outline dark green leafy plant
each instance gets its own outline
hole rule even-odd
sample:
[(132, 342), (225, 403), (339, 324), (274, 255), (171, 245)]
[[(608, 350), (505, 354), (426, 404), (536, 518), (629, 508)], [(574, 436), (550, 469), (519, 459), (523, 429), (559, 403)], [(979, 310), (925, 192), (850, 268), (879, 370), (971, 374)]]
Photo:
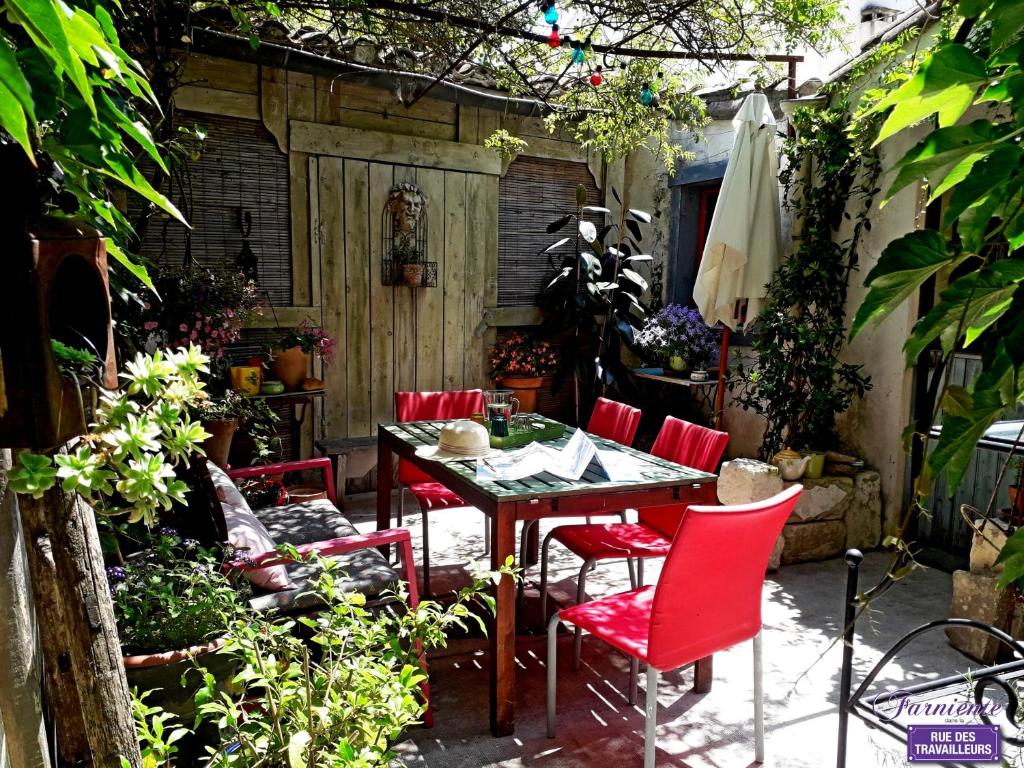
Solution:
[[(737, 403), (762, 415), (768, 421), (760, 452), (768, 458), (783, 447), (833, 448), (835, 415), (843, 412), (871, 385), (858, 366), (842, 362), (839, 357), (845, 342), (845, 308), (849, 279), (857, 264), (857, 248), (874, 192), (878, 169), (877, 159), (865, 160), (863, 134), (858, 137), (848, 132), (848, 106), (841, 102), (830, 109), (799, 108), (793, 118), (797, 136), (786, 140), (787, 169), (781, 174), (798, 230), (794, 255), (784, 261), (772, 279), (764, 307), (754, 322), (753, 350), (757, 360), (746, 367), (741, 362), (731, 386), (738, 390)], [(863, 201), (849, 236), (840, 240), (839, 233), (850, 197)]]
[(254, 463), (262, 463), (272, 455), (274, 449), (280, 442), (274, 426), (279, 420), (278, 416), (270, 407), (265, 399), (254, 397), (245, 397), (232, 390), (227, 390), (221, 396), (201, 399), (194, 409), (196, 417), (202, 421), (216, 421), (238, 419), (240, 427), (247, 431), (254, 443)]
[[(1019, 146), (1024, 124), (1024, 21), (1014, 3), (980, 0), (964, 0), (936, 45), (921, 58), (908, 80), (872, 106), (872, 112), (884, 118), (877, 142), (907, 133), (924, 120), (931, 130), (897, 163), (887, 197), (922, 179), (926, 182), (931, 203), (944, 196), (948, 200), (937, 229), (914, 231), (890, 243), (867, 277), (869, 291), (852, 324), (852, 336), (888, 315), (932, 278), (944, 284), (933, 307), (916, 324), (904, 346), (908, 367), (934, 350), (940, 362), (928, 394), (933, 423), (939, 409), (942, 413), (942, 434), (935, 442), (927, 439), (928, 424), (912, 424), (907, 431), (907, 446), (925, 457), (914, 486), (914, 501), (895, 539), (900, 541), (923, 510), (935, 476), (944, 470), (950, 492), (959, 487), (979, 438), (992, 423), (1024, 399), (1024, 286), (1024, 173), (1024, 150)], [(981, 355), (981, 370), (967, 387), (939, 383), (953, 353), (964, 348)], [(1024, 534), (1017, 530), (1000, 555), (1003, 584), (1024, 584)], [(986, 515), (994, 510), (997, 489), (991, 497)], [(965, 120), (968, 109), (985, 117)]]
[(182, 540), (174, 529), (164, 528), (147, 537), (142, 550), (123, 564), (107, 567), (107, 573), (122, 649), (126, 655), (185, 649), (223, 636), (236, 620), (248, 617), (250, 612), (246, 602), (245, 582), (232, 583), (222, 569), (224, 560), (213, 551), (201, 548), (195, 540)]
[(637, 270), (638, 266), (652, 261), (651, 255), (640, 252), (644, 226), (652, 221), (649, 213), (624, 206), (616, 190), (612, 191), (621, 208), (620, 219), (599, 229), (583, 217), (585, 213), (609, 214), (609, 208), (586, 205), (586, 190), (581, 184), (577, 189), (577, 209), (550, 223), (546, 229), (552, 235), (575, 223), (576, 233), (554, 243), (546, 251), (555, 251), (570, 242), (575, 242), (574, 254), (564, 257), (553, 278), (540, 295), (538, 302), (545, 314), (542, 330), (550, 335), (572, 332), (571, 340), (562, 344), (563, 366), (556, 375), (555, 387), (569, 375), (575, 376), (579, 391), (578, 404), (586, 405), (612, 388), (627, 389), (629, 385), (628, 369), (622, 359), (623, 348), (635, 349), (635, 335), (644, 325), (649, 310), (642, 300), (648, 289), (648, 282)]

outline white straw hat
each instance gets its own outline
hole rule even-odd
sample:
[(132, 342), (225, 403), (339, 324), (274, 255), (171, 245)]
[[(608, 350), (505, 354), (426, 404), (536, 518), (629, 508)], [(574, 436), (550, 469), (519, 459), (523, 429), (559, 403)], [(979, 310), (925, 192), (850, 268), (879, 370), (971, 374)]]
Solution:
[(488, 431), (484, 426), (470, 419), (449, 422), (441, 428), (437, 446), (424, 446), (417, 449), (416, 454), (421, 457), (436, 460), (452, 459), (463, 460), (482, 458), (490, 455), (495, 452), (490, 445)]

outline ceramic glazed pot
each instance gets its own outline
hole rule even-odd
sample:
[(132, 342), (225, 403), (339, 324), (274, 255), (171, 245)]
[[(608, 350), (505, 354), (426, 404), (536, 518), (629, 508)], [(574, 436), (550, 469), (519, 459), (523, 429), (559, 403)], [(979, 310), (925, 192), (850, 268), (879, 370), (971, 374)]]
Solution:
[(203, 429), (212, 435), (203, 442), (202, 446), (209, 460), (223, 469), (228, 469), (228, 458), (233, 438), (239, 426), (238, 418), (232, 418), (223, 420), (207, 421), (202, 422)]
[(536, 406), (538, 391), (543, 386), (543, 377), (500, 377), (496, 380), (500, 386), (514, 391), (514, 397), (518, 400), (519, 406), (518, 411), (524, 413), (532, 413), (536, 411)]
[(810, 456), (801, 456), (796, 452), (790, 449), (783, 449), (776, 453), (771, 462), (777, 465), (783, 480), (788, 481), (794, 481), (800, 479), (803, 475), (811, 459)]
[(310, 361), (310, 354), (302, 350), (298, 345), (287, 349), (279, 349), (273, 351), (272, 366), (276, 379), (283, 383), (286, 389), (290, 391), (296, 391), (300, 389), (309, 369)]
[(230, 370), (232, 389), (245, 396), (253, 396), (259, 394), (262, 380), (261, 368), (253, 366), (233, 366)]
[[(178, 716), (182, 722), (191, 723), (195, 714), (194, 696), (202, 684), (200, 668), (211, 673), (217, 681), (219, 689), (226, 691), (228, 683), (235, 673), (237, 664), (234, 659), (218, 652), (225, 642), (222, 638), (206, 644), (169, 652), (124, 656), (123, 660), (129, 687), (137, 686), (140, 691), (153, 691), (147, 699), (147, 703), (157, 705)], [(186, 675), (186, 685), (181, 685), (182, 675)]]
[(685, 360), (680, 355), (672, 355), (669, 360), (669, 366), (672, 371), (680, 372), (684, 371), (686, 367)]
[(425, 268), (423, 264), (415, 263), (417, 264), (406, 264), (402, 265), (403, 284), (407, 286), (414, 287), (422, 286), (423, 282)]
[(822, 477), (824, 469), (825, 457), (825, 452), (812, 451), (808, 455), (810, 460), (807, 464), (803, 477), (810, 479), (818, 479)]

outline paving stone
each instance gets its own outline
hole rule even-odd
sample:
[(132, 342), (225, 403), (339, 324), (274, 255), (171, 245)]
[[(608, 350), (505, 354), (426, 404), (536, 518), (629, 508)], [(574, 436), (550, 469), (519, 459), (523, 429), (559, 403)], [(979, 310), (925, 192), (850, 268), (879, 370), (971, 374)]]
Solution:
[[(998, 587), (998, 577), (973, 573), (960, 570), (953, 573), (953, 592), (949, 617), (974, 619), (999, 628), (1005, 628), (1009, 617), (1010, 597), (1006, 591)], [(985, 664), (993, 663), (1001, 643), (994, 637), (976, 630), (947, 628), (946, 635), (953, 646), (973, 659)]]
[(789, 523), (784, 527), (783, 534), (785, 541), (781, 559), (782, 565), (820, 560), (838, 556), (844, 551), (846, 539), (846, 529), (843, 522), (836, 520), (802, 523)]

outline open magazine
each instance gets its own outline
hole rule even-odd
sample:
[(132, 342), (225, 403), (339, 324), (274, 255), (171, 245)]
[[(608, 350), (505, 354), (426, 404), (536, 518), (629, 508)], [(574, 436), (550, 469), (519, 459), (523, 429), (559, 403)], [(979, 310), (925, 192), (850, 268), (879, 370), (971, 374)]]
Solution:
[(595, 458), (606, 476), (613, 481), (637, 480), (641, 478), (642, 462), (634, 457), (620, 452), (599, 450), (583, 430), (577, 429), (564, 447), (556, 449), (539, 442), (532, 443), (522, 448), (503, 452), (477, 461), (477, 476), (478, 480), (501, 481), (518, 480), (544, 472), (549, 472), (565, 480), (579, 480)]

